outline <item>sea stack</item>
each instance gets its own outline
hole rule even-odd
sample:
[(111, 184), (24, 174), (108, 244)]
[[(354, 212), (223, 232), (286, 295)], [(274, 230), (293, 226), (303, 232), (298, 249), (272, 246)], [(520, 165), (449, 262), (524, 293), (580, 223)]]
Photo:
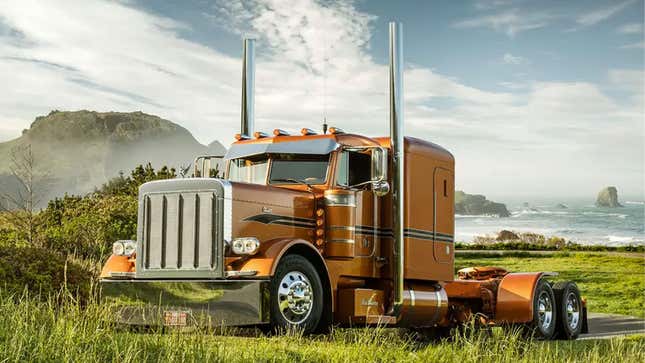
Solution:
[(613, 186), (609, 186), (602, 189), (598, 194), (596, 204), (597, 207), (607, 207), (611, 208), (622, 207), (622, 205), (618, 203), (617, 188)]

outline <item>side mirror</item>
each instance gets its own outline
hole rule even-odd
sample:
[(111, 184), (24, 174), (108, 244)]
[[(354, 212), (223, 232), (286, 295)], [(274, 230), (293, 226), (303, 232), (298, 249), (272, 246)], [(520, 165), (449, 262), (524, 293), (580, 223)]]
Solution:
[(372, 187), (373, 191), (376, 196), (380, 197), (384, 196), (388, 194), (390, 190), (390, 186), (388, 182), (384, 180), (380, 180), (382, 181), (375, 181), (372, 183)]
[(387, 150), (381, 147), (377, 147), (372, 150), (371, 169), (371, 181), (386, 181), (388, 176), (387, 170), (388, 168), (388, 161)]

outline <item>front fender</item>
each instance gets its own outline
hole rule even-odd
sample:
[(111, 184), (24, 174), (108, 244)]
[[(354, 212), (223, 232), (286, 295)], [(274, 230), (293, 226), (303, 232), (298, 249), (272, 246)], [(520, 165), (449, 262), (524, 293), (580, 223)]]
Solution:
[(295, 246), (306, 248), (309, 252), (316, 254), (322, 261), (323, 258), (319, 251), (309, 242), (301, 239), (285, 238), (280, 238), (267, 241), (263, 241), (259, 252), (255, 255), (244, 258), (237, 261), (233, 264), (234, 270), (245, 271), (257, 271), (256, 277), (268, 277), (273, 276), (280, 260), (285, 253), (291, 248)]

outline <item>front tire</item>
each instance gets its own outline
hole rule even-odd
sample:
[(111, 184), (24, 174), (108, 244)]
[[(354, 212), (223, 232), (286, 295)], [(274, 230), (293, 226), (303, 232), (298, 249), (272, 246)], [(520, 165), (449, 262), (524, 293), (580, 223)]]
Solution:
[(582, 302), (579, 290), (576, 284), (570, 281), (565, 281), (554, 284), (553, 289), (558, 309), (557, 330), (556, 334), (558, 339), (572, 340), (578, 338), (583, 328), (584, 316)]
[(270, 304), (271, 326), (273, 331), (279, 332), (293, 329), (302, 330), (304, 334), (310, 334), (315, 330), (321, 318), (324, 304), (322, 284), (318, 273), (314, 267), (305, 257), (293, 254), (282, 258), (271, 281), (270, 288)]
[(553, 338), (556, 331), (556, 324), (558, 315), (558, 311), (555, 296), (550, 284), (546, 280), (540, 279), (537, 283), (533, 296), (533, 320), (524, 325), (524, 329), (527, 334), (535, 339), (544, 340), (548, 340)]

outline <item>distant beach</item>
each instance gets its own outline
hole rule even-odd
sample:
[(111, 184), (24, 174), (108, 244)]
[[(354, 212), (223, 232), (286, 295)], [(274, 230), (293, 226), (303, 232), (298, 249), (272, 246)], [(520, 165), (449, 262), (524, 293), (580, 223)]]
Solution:
[(611, 246), (638, 245), (645, 244), (645, 201), (621, 201), (623, 208), (603, 208), (595, 207), (592, 202), (585, 201), (561, 202), (540, 202), (533, 204), (516, 203), (506, 204), (512, 216), (505, 218), (501, 218), (493, 216), (456, 216), (456, 241), (471, 242), (475, 236), (490, 235), (496, 235), (500, 230), (505, 229), (520, 232), (535, 232), (549, 237), (554, 236), (562, 237), (568, 240), (582, 244), (598, 244)]

